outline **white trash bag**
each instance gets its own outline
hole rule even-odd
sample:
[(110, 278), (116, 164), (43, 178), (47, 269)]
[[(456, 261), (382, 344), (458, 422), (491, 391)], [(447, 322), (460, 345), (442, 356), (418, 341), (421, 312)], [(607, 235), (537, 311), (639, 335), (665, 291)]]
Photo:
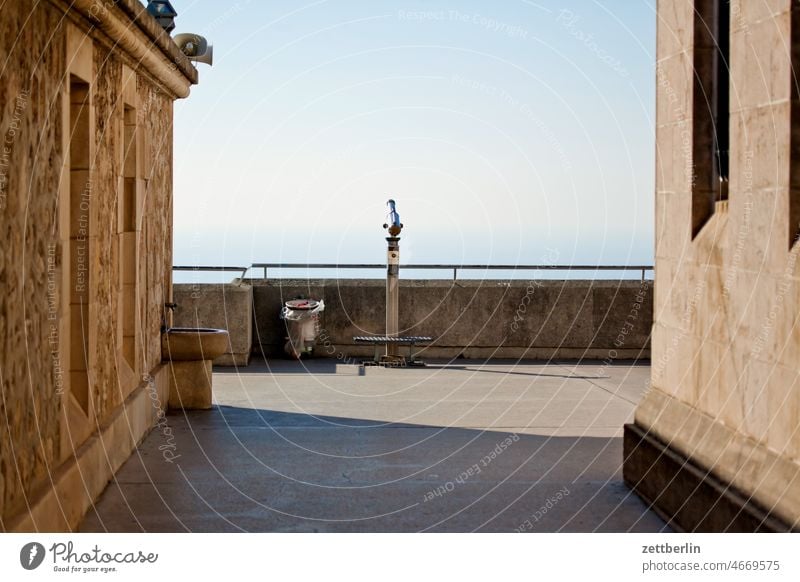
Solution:
[(285, 302), (281, 312), (281, 317), (285, 322), (287, 330), (288, 338), (284, 348), (286, 354), (295, 359), (300, 359), (302, 354), (309, 354), (313, 352), (316, 339), (319, 333), (319, 315), (324, 309), (324, 301), (309, 299), (297, 299)]

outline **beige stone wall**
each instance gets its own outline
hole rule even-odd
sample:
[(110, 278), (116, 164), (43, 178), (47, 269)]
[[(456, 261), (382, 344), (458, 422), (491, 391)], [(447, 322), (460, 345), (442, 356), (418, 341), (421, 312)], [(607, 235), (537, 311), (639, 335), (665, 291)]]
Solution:
[[(163, 406), (152, 377), (161, 378), (160, 330), (163, 306), (171, 294), (172, 202), (172, 101), (197, 78), (183, 56), (151, 21), (140, 27), (129, 20), (142, 9), (134, 0), (119, 0), (90, 18), (91, 3), (77, 1), (65, 16), (59, 3), (10, 2), (0, 10), (0, 54), (9, 57), (0, 70), (0, 188), (0, 373), (0, 529), (60, 529), (73, 527), (77, 520)], [(75, 184), (88, 192), (87, 329), (69, 325), (76, 320), (74, 276), (79, 263), (69, 236), (77, 211)], [(135, 276), (139, 317), (135, 315), (136, 356), (130, 364), (123, 356), (123, 261), (132, 258), (122, 252), (126, 235), (136, 240)], [(82, 151), (70, 147), (71, 74), (89, 84), (89, 135)], [(135, 185), (130, 226), (125, 225), (126, 109), (135, 123)], [(88, 402), (77, 396), (77, 383), (70, 373), (84, 333), (88, 338)], [(103, 441), (104, 454), (99, 457), (91, 446), (78, 450), (93, 434)], [(86, 154), (90, 170), (76, 169), (76, 160)], [(76, 466), (91, 472), (91, 480), (77, 479)]]
[[(141, 121), (144, 132), (143, 156), (145, 181), (143, 192), (142, 212), (143, 216), (140, 249), (140, 257), (147, 251), (148, 258), (142, 257), (140, 264), (140, 284), (143, 291), (142, 302), (143, 325), (147, 332), (143, 334), (144, 369), (150, 369), (161, 361), (160, 329), (165, 302), (170, 301), (172, 282), (172, 170), (173, 148), (172, 129), (172, 99), (140, 80), (137, 86), (139, 102), (143, 111)], [(148, 252), (157, 247), (163, 250), (154, 256)]]
[(116, 330), (119, 324), (118, 310), (119, 282), (115, 269), (119, 259), (117, 239), (117, 207), (120, 201), (117, 183), (121, 171), (119, 126), (120, 114), (118, 103), (120, 99), (122, 75), (122, 63), (115, 54), (104, 47), (97, 46), (93, 52), (94, 84), (93, 91), (95, 135), (94, 163), (92, 180), (94, 213), (96, 226), (93, 249), (95, 254), (90, 275), (95, 285), (95, 306), (94, 320), (97, 330), (89, 349), (95, 356), (93, 402), (93, 409), (98, 421), (102, 422), (110, 410), (121, 402), (121, 389), (110, 389), (117, 386), (117, 341), (108, 341), (116, 336)]
[(702, 49), (702, 35), (696, 28), (694, 8), (709, 4), (708, 0), (659, 2), (658, 41), (656, 241), (656, 272), (652, 364), (652, 389), (637, 411), (636, 422), (660, 438), (791, 523), (800, 519), (800, 385), (800, 282), (797, 261), (800, 243), (790, 243), (798, 227), (795, 181), (800, 181), (800, 152), (791, 137), (800, 125), (791, 115), (797, 96), (792, 75), (792, 19), (798, 19), (798, 5), (788, 0), (765, 1), (733, 0), (731, 24), (731, 149), (729, 201), (717, 202), (710, 218), (693, 239), (693, 177), (705, 175), (692, 148), (709, 130), (702, 120), (703, 92), (708, 87), (702, 69), (697, 80), (692, 66), (695, 52)]
[(26, 3), (15, 2), (4, 5), (0, 14), (0, 54), (9, 56), (0, 72), (0, 259), (0, 397), (0, 515), (5, 516), (24, 503), (23, 490), (45, 477), (60, 448), (60, 400), (55, 395), (55, 378), (48, 339), (51, 329), (48, 318), (51, 307), (58, 308), (60, 295), (48, 297), (48, 267), (52, 274), (61, 251), (55, 233), (58, 217), (57, 207), (61, 159), (62, 118), (61, 103), (64, 90), (61, 81), (65, 58), (65, 35), (55, 11), (43, 8), (30, 12)]

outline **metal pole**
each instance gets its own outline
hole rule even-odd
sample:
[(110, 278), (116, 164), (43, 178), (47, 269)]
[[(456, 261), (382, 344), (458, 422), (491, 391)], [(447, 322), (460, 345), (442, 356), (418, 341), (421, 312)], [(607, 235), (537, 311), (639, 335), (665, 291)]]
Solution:
[[(393, 199), (387, 201), (388, 210), (387, 223), (383, 225), (388, 231), (390, 236), (386, 237), (387, 245), (387, 268), (386, 291), (386, 337), (397, 337), (399, 333), (399, 266), (400, 262), (399, 243), (399, 235), (403, 227)], [(386, 361), (399, 361), (399, 345), (392, 342), (386, 342)]]
[[(387, 237), (387, 268), (386, 291), (386, 333), (387, 337), (397, 337), (399, 332), (399, 237)], [(391, 358), (398, 356), (398, 345), (395, 343), (387, 343), (386, 350), (386, 355)]]

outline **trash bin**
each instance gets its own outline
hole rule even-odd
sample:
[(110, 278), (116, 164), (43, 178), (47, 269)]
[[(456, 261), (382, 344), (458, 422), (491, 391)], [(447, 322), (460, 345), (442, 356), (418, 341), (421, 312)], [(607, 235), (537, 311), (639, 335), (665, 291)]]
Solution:
[(285, 322), (288, 337), (284, 348), (287, 355), (298, 360), (303, 354), (312, 354), (319, 331), (319, 315), (324, 309), (324, 302), (311, 299), (297, 299), (285, 302), (281, 312), (281, 317)]

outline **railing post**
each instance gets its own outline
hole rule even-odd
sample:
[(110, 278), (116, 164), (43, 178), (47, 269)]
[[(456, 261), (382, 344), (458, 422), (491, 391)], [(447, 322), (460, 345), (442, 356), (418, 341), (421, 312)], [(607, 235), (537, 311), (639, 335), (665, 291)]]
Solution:
[(263, 280), (266, 280), (267, 278), (267, 268), (265, 265), (263, 268)]
[(457, 279), (457, 267), (453, 267), (453, 281), (456, 281)]

